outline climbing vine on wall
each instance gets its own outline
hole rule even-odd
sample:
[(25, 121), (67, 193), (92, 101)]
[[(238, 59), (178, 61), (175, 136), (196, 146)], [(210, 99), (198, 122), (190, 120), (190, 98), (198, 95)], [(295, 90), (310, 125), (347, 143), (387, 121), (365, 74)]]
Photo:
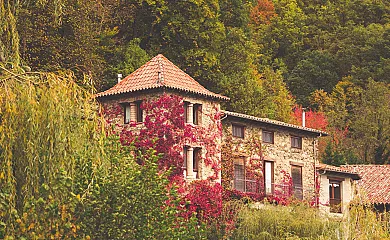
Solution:
[[(211, 113), (202, 113), (209, 124), (202, 125), (184, 124), (184, 103), (182, 97), (175, 95), (164, 94), (156, 98), (142, 101), (141, 108), (145, 114), (145, 118), (143, 124), (132, 122), (126, 125), (115, 123), (114, 118), (122, 113), (122, 107), (118, 104), (113, 106), (108, 104), (103, 111), (109, 127), (120, 136), (120, 141), (123, 146), (135, 146), (133, 152), (136, 156), (140, 156), (149, 149), (155, 149), (155, 154), (159, 156), (158, 165), (161, 172), (170, 171), (169, 177), (171, 184), (177, 186), (182, 198), (182, 206), (186, 208), (186, 217), (190, 217), (195, 213), (201, 221), (210, 221), (220, 215), (222, 207), (222, 188), (220, 184), (213, 181), (219, 178), (220, 167), (219, 156), (221, 151), (219, 142), (221, 138), (222, 130), (218, 108), (215, 107)], [(208, 181), (204, 180), (194, 181), (189, 184), (184, 180), (183, 169), (183, 145), (197, 146), (201, 147), (204, 153), (201, 160), (205, 165), (211, 169), (213, 174), (208, 177)], [(142, 165), (142, 160), (138, 162)]]
[[(223, 131), (225, 132), (224, 136), (225, 136), (222, 147), (222, 185), (225, 191), (224, 196), (225, 199), (239, 199), (243, 197), (248, 197), (255, 200), (261, 200), (264, 196), (263, 162), (262, 147), (261, 140), (259, 136), (252, 134), (245, 139), (234, 138), (229, 131), (228, 127), (224, 127)], [(243, 192), (233, 189), (234, 175), (234, 164), (235, 160), (243, 157), (245, 160), (245, 178), (249, 179), (255, 183), (250, 192)]]

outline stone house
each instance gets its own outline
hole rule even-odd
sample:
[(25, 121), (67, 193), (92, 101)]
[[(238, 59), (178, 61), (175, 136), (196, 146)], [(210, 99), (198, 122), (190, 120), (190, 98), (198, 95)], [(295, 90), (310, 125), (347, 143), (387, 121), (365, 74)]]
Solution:
[[(96, 94), (97, 100), (101, 103), (102, 107), (110, 112), (117, 112), (109, 109), (120, 108), (121, 110), (114, 115), (104, 116), (111, 122), (121, 128), (125, 128), (132, 122), (140, 126), (146, 117), (141, 108), (141, 104), (143, 100), (162, 96), (164, 93), (177, 95), (183, 98), (185, 110), (185, 123), (194, 126), (201, 126), (212, 129), (217, 127), (211, 125), (218, 124), (207, 117), (217, 114), (220, 110), (220, 102), (229, 100), (229, 98), (209, 91), (162, 55), (160, 54), (123, 79), (118, 79), (118, 83), (113, 87), (103, 92)], [(205, 165), (201, 158), (205, 153), (201, 146), (197, 145), (183, 145), (184, 171), (185, 178), (189, 180), (198, 179), (206, 179), (213, 174), (210, 168)], [(219, 163), (221, 157), (219, 153), (215, 158)], [(221, 139), (215, 139), (219, 146)]]
[[(318, 130), (286, 123), (265, 118), (260, 118), (239, 113), (223, 111), (224, 115), (222, 123), (225, 127), (225, 132), (223, 140), (232, 135), (234, 151), (236, 155), (234, 162), (234, 170), (235, 174), (233, 184), (235, 189), (243, 191), (251, 191), (251, 189), (246, 187), (247, 183), (243, 184), (239, 179), (246, 181), (251, 180), (245, 178), (245, 172), (239, 170), (252, 158), (261, 158), (263, 162), (264, 192), (267, 195), (273, 195), (278, 188), (284, 188), (282, 181), (283, 175), (283, 171), (291, 175), (294, 196), (299, 199), (305, 199), (309, 200), (313, 197), (315, 189), (315, 177), (316, 179), (315, 167), (318, 163), (318, 137), (327, 135), (325, 132)], [(247, 151), (248, 139), (258, 138), (262, 147), (261, 156), (255, 153), (249, 156)]]
[[(105, 109), (120, 109), (113, 115), (106, 115), (105, 118), (120, 128), (126, 128), (131, 123), (136, 123), (140, 128), (146, 116), (141, 108), (142, 101), (168, 93), (177, 95), (183, 98), (185, 111), (185, 123), (194, 126), (201, 126), (211, 129), (217, 129), (216, 125), (222, 122), (223, 130), (222, 137), (217, 137), (213, 140), (220, 147), (229, 141), (232, 145), (230, 150), (234, 153), (229, 156), (233, 169), (230, 187), (242, 192), (262, 192), (266, 195), (272, 195), (280, 188), (285, 188), (281, 182), (283, 172), (289, 174), (291, 178), (295, 197), (302, 199), (309, 199), (314, 196), (316, 187), (316, 175), (319, 164), (318, 157), (318, 138), (327, 135), (325, 132), (313, 129), (264, 118), (259, 118), (243, 114), (221, 110), (220, 104), (224, 101), (229, 101), (228, 97), (209, 91), (163, 56), (160, 54), (123, 79), (118, 79), (118, 83), (113, 87), (103, 92), (96, 94), (96, 98)], [(183, 173), (186, 179), (190, 181), (197, 179), (206, 179), (211, 176), (212, 170), (202, 161), (207, 151), (201, 145), (183, 145)], [(254, 183), (246, 171), (251, 159), (257, 159), (261, 166), (254, 170), (261, 173), (263, 181), (254, 188), (250, 185)], [(262, 150), (248, 154), (248, 142), (257, 139)], [(214, 157), (219, 164), (223, 161), (221, 152), (217, 152)], [(214, 122), (209, 116), (221, 116)], [(320, 180), (328, 189), (328, 182)], [(217, 181), (221, 182), (221, 173), (219, 173)]]

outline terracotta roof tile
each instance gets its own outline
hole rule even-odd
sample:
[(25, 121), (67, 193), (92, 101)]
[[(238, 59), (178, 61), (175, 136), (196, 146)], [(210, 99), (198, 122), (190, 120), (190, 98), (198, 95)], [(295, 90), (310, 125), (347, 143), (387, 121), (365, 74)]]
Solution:
[(361, 176), (361, 180), (357, 181), (357, 185), (367, 194), (368, 200), (372, 203), (379, 203), (377, 204), (386, 203), (390, 203), (390, 165), (344, 165), (343, 168), (349, 169), (356, 172)]
[(315, 129), (300, 126), (283, 122), (269, 119), (267, 118), (261, 118), (253, 116), (240, 113), (233, 112), (227, 111), (221, 111), (228, 116), (232, 116), (234, 117), (246, 119), (259, 122), (271, 124), (289, 128), (298, 129), (304, 131), (320, 134), (324, 136), (327, 136), (328, 134), (326, 132)]
[(343, 167), (339, 167), (326, 164), (321, 163), (316, 165), (316, 169), (319, 170), (328, 171), (333, 172), (346, 174), (351, 175), (352, 179), (357, 180), (361, 179), (357, 172), (354, 171), (350, 169)]
[(219, 94), (214, 93), (206, 89), (190, 76), (180, 69), (165, 57), (161, 53), (126, 77), (120, 82), (113, 87), (103, 92), (96, 94), (96, 97), (100, 97), (132, 92), (149, 89), (160, 88), (169, 88), (215, 98), (225, 100), (229, 100), (229, 98)]

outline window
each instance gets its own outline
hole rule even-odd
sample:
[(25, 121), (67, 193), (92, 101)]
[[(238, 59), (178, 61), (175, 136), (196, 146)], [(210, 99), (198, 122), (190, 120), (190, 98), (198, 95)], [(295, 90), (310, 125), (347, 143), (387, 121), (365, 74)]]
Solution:
[(239, 191), (245, 192), (245, 170), (244, 165), (238, 164), (234, 164), (234, 189), (238, 190)]
[[(199, 165), (201, 160), (201, 148), (193, 148), (186, 146), (184, 146), (183, 149), (183, 172), (185, 169), (186, 176), (195, 176), (195, 178), (199, 178), (199, 172), (198, 174), (199, 169)], [(193, 173), (189, 173), (187, 167), (188, 167), (187, 164), (188, 155), (191, 154), (192, 154), (192, 161)]]
[(244, 138), (244, 126), (243, 126), (232, 124), (232, 131), (233, 137)]
[(270, 195), (273, 194), (274, 190), (274, 163), (270, 161), (265, 161), (264, 164), (264, 177), (265, 191), (266, 195)]
[(135, 102), (136, 106), (136, 118), (137, 122), (143, 122), (143, 111), (141, 107), (142, 101), (137, 101)]
[(195, 125), (201, 125), (202, 115), (202, 104), (193, 104), (189, 102), (184, 102), (184, 119), (185, 123), (191, 123)]
[(183, 169), (186, 170), (187, 170), (187, 159), (188, 147), (186, 146), (184, 146), (183, 151)]
[(295, 136), (291, 136), (291, 147), (294, 148), (302, 149), (302, 137)]
[(189, 102), (184, 102), (184, 123), (188, 123), (189, 122), (188, 119), (188, 108)]
[(270, 131), (264, 131), (263, 129), (262, 134), (262, 141), (266, 143), (272, 143), (273, 145), (274, 141), (274, 132)]
[(245, 166), (245, 162), (244, 158), (238, 158), (240, 159), (235, 159), (234, 164), (234, 178), (233, 185), (234, 189), (243, 192), (258, 192), (257, 189), (257, 184), (256, 180), (249, 179), (251, 178), (247, 175), (249, 175), (246, 171)]
[(193, 107), (193, 124), (198, 125), (202, 124), (201, 123), (201, 119), (202, 105), (200, 104), (194, 104)]
[(126, 124), (130, 123), (130, 104), (128, 103), (122, 106), (124, 106), (124, 124)]
[(331, 180), (330, 178), (329, 183), (329, 196), (330, 212), (337, 213), (341, 213), (341, 181), (337, 180)]
[[(198, 172), (200, 160), (201, 158), (201, 148), (194, 148), (193, 155), (193, 170), (194, 172)], [(197, 177), (199, 177), (198, 175)]]
[(292, 165), (291, 171), (291, 175), (293, 184), (293, 194), (295, 198), (299, 199), (303, 199), (303, 194), (302, 175), (302, 167), (300, 166), (296, 166)]

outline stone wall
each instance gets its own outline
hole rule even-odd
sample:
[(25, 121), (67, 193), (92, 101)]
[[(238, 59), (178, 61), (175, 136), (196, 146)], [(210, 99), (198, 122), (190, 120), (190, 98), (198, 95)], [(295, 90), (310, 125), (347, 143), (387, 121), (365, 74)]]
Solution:
[[(227, 141), (228, 137), (232, 139), (235, 154), (238, 156), (243, 156), (247, 158), (254, 157), (261, 157), (259, 153), (248, 153), (248, 149), (250, 149), (251, 139), (256, 138), (261, 142), (262, 154), (263, 159), (267, 161), (272, 161), (274, 166), (274, 183), (277, 184), (281, 183), (283, 175), (280, 173), (284, 170), (291, 175), (291, 168), (293, 165), (302, 167), (302, 176), (303, 194), (304, 198), (308, 200), (312, 198), (314, 194), (315, 173), (313, 164), (318, 163), (317, 154), (317, 148), (318, 140), (316, 135), (309, 132), (295, 130), (295, 129), (284, 127), (280, 127), (276, 125), (262, 123), (229, 116), (228, 118), (223, 121), (224, 131), (223, 141)], [(235, 124), (245, 126), (244, 140), (236, 137), (231, 138), (232, 134), (232, 123)], [(265, 143), (261, 141), (263, 130), (274, 132), (274, 143)], [(302, 149), (292, 148), (291, 145), (291, 136), (298, 136), (302, 137)]]
[[(201, 126), (207, 129), (218, 129), (216, 120), (212, 119), (216, 113), (220, 111), (220, 104), (218, 100), (203, 97), (198, 95), (167, 90), (162, 92), (161, 89), (157, 91), (148, 91), (124, 94), (101, 98), (98, 99), (102, 106), (108, 114), (105, 115), (106, 120), (117, 126), (116, 129), (120, 131), (123, 128), (128, 128), (129, 124), (124, 124), (124, 110), (123, 105), (129, 103), (141, 100), (145, 100), (159, 97), (165, 93), (170, 94), (174, 94), (183, 97), (183, 101), (195, 104), (202, 104), (202, 111), (200, 123)], [(211, 168), (205, 164), (202, 159), (199, 163), (199, 168), (197, 176), (191, 177), (191, 174), (187, 174), (185, 173), (188, 180), (197, 179), (206, 179), (214, 174)], [(217, 136), (214, 140), (217, 146), (218, 146), (217, 153), (213, 155), (214, 160), (220, 163), (221, 154), (220, 153), (221, 138)], [(197, 144), (187, 147), (201, 147), (201, 152), (202, 158), (203, 160), (206, 154), (206, 150), (207, 149)], [(138, 122), (137, 128), (142, 128), (143, 124)], [(220, 183), (220, 172), (218, 172), (218, 180)]]

